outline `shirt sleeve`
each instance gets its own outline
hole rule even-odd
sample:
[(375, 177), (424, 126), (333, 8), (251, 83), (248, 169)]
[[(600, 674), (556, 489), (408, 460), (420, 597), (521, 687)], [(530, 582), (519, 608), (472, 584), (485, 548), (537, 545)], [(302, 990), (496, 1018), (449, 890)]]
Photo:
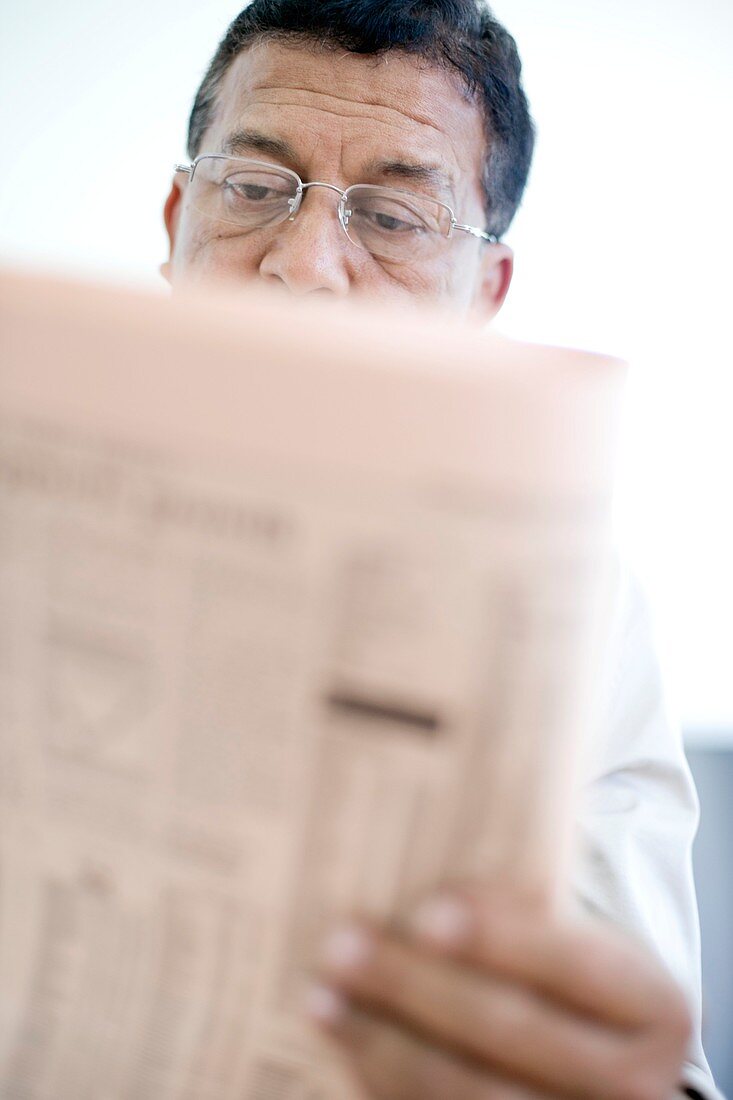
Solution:
[(594, 746), (579, 820), (580, 850), (575, 879), (576, 894), (585, 909), (610, 921), (649, 944), (686, 992), (693, 1019), (693, 1035), (680, 1095), (719, 1098), (701, 1044), (700, 934), (691, 853), (699, 815), (698, 801), (679, 732), (667, 714), (658, 665), (655, 656), (648, 611), (638, 586), (627, 574), (621, 574), (615, 615), (607, 697), (598, 743)]

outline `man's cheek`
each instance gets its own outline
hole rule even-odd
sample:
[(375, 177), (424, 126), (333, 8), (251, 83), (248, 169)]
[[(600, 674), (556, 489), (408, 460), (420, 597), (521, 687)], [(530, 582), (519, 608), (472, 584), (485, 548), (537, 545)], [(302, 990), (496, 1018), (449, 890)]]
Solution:
[(256, 278), (264, 251), (262, 243), (257, 240), (254, 234), (248, 236), (221, 223), (212, 222), (191, 224), (184, 238), (180, 256), (179, 270), (181, 274), (210, 281), (225, 282)]
[(443, 305), (453, 312), (470, 299), (470, 281), (465, 271), (447, 259), (428, 266), (416, 265), (412, 267), (408, 266), (392, 272), (392, 277), (399, 281), (403, 290), (416, 299)]

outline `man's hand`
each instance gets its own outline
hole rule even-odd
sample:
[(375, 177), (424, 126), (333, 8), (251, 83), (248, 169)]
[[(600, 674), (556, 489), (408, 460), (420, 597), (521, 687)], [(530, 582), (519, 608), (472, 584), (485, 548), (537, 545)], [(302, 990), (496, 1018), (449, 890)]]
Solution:
[(670, 1100), (678, 1084), (690, 1029), (689, 1015), (680, 989), (647, 951), (605, 925), (550, 916), (542, 908), (494, 891), (462, 890), (425, 904), (416, 914), (410, 930), (399, 934), (358, 922), (333, 933), (326, 945), (323, 974), (310, 999), (311, 1014), (346, 1052), (368, 1095), (384, 1100), (535, 1100), (546, 1097), (591, 1100)]

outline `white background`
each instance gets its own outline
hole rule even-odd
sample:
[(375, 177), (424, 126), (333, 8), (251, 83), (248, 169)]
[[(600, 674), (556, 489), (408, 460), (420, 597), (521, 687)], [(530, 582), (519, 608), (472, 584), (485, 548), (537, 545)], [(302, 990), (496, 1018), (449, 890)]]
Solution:
[[(733, 240), (730, 106), (733, 99), (733, 2), (722, 0), (496, 0), (495, 10), (519, 41), (539, 139), (530, 191), (509, 238), (517, 253), (517, 276), (500, 326), (513, 334), (620, 353), (633, 362), (618, 514), (620, 537), (650, 593), (669, 681), (690, 739), (733, 741), (733, 397), (731, 339)], [(166, 253), (160, 211), (173, 162), (184, 154), (185, 124), (194, 91), (220, 36), (241, 5), (223, 0), (130, 0), (112, 5), (96, 0), (11, 0), (0, 14), (0, 260), (161, 285), (156, 272)]]

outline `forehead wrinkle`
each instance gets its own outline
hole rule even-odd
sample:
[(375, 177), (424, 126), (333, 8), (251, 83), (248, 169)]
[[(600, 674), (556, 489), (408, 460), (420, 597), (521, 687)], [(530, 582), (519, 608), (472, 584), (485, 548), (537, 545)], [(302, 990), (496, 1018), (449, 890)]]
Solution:
[[(261, 124), (255, 113), (251, 128), (247, 123), (247, 114), (262, 105), (289, 106), (308, 112), (325, 113), (341, 119), (362, 120), (367, 117), (400, 133), (400, 139), (396, 139), (394, 151), (370, 162), (368, 169), (399, 169), (404, 166), (404, 176), (411, 174), (416, 181), (421, 175), (424, 182), (435, 182), (452, 187), (455, 182), (453, 173), (445, 167), (424, 163), (421, 158), (430, 155), (427, 150), (400, 148), (404, 141), (405, 131), (403, 119), (412, 117), (398, 110), (383, 108), (387, 112), (398, 117), (381, 118), (367, 112), (350, 112), (326, 106), (317, 106), (299, 101), (291, 103), (278, 98), (276, 103), (261, 99), (246, 104), (240, 116), (240, 125), (233, 128), (244, 135), (248, 131), (269, 130), (269, 126)], [(418, 123), (441, 137), (441, 153), (449, 148), (456, 166), (460, 164), (451, 135), (432, 123)], [(292, 160), (299, 159), (294, 156), (295, 150), (291, 142), (276, 133), (273, 137), (273, 145), (282, 145), (280, 152), (273, 148), (273, 155), (283, 155)], [(282, 124), (284, 120), (280, 119), (276, 128), (283, 134)], [(231, 144), (231, 133), (227, 142)], [(433, 148), (433, 156), (438, 151)], [(348, 104), (348, 98), (342, 101)]]
[(278, 99), (277, 105), (286, 106), (296, 106), (300, 108), (324, 112), (342, 117), (356, 118), (375, 117), (369, 114), (369, 108), (378, 109), (389, 115), (395, 115), (431, 129), (445, 137), (446, 133), (429, 118), (403, 110), (377, 100), (356, 99), (318, 91), (308, 88), (301, 88), (294, 85), (275, 85), (257, 84), (252, 87), (250, 91), (299, 92), (326, 100), (333, 100), (359, 109), (348, 111), (325, 105), (309, 104), (300, 99), (295, 99), (290, 103), (282, 99)]

